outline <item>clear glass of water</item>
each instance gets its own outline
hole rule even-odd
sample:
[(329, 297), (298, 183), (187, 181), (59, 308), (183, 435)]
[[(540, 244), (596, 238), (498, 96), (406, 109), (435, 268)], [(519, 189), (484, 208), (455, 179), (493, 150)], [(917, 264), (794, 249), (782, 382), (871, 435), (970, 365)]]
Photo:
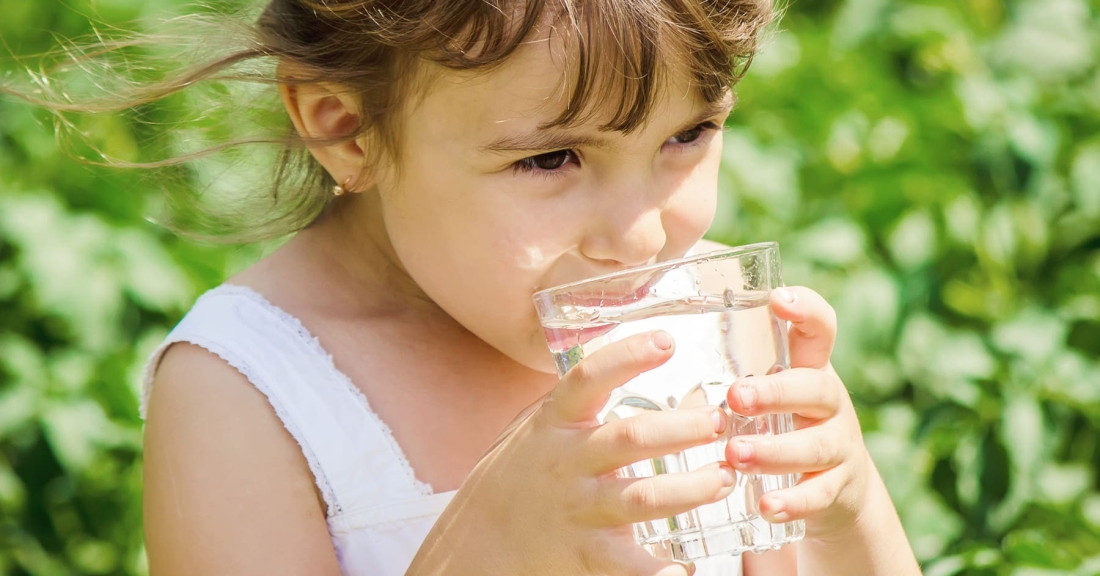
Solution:
[[(560, 376), (597, 349), (634, 334), (662, 329), (673, 335), (676, 345), (672, 358), (663, 366), (638, 376), (614, 391), (598, 416), (601, 423), (652, 411), (663, 411), (707, 405), (723, 407), (730, 419), (726, 437), (712, 444), (631, 464), (618, 472), (626, 478), (690, 471), (724, 459), (725, 444), (733, 434), (777, 434), (793, 430), (791, 414), (746, 417), (729, 411), (725, 398), (730, 385), (748, 376), (770, 374), (790, 367), (786, 323), (776, 318), (768, 302), (771, 290), (782, 285), (777, 243), (761, 243), (656, 264), (568, 284), (535, 293), (534, 300)], [(735, 489), (726, 499), (668, 518), (633, 525), (637, 541), (656, 556), (691, 561), (709, 557), (771, 550), (804, 537), (804, 521), (770, 524), (761, 517), (757, 503), (763, 493), (795, 485), (797, 475), (737, 474)]]

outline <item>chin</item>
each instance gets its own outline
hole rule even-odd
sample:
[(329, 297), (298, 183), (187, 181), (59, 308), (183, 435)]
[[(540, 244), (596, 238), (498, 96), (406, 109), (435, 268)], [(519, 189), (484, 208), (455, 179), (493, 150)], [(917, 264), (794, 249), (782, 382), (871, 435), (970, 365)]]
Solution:
[(514, 361), (531, 370), (543, 373), (556, 375), (556, 369), (552, 355), (545, 341), (542, 331), (540, 329), (537, 334), (527, 338), (527, 345), (521, 349), (501, 350)]
[(529, 354), (527, 358), (515, 359), (524, 366), (532, 370), (548, 374), (557, 374), (556, 367), (549, 349), (543, 346), (541, 353), (535, 354)]

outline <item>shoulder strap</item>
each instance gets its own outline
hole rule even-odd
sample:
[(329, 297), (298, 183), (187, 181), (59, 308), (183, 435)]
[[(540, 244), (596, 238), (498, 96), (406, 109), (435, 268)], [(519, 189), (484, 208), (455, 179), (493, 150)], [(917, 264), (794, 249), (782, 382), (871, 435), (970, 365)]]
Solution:
[(202, 347), (234, 367), (265, 396), (284, 425), (299, 444), (325, 500), (330, 518), (352, 511), (368, 509), (409, 498), (431, 495), (431, 488), (417, 480), (386, 425), (370, 410), (365, 398), (335, 366), (316, 340), (297, 321), (246, 287), (222, 286), (204, 294), (151, 356), (145, 370), (141, 408), (144, 417), (155, 371), (166, 349), (173, 343), (186, 342)]

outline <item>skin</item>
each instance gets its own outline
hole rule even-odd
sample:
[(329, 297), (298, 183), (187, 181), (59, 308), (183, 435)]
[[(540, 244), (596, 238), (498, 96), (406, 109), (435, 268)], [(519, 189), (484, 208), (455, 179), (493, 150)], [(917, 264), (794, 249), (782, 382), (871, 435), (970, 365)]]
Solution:
[[(647, 123), (629, 135), (598, 130), (595, 123), (566, 130), (537, 128), (560, 113), (560, 46), (534, 41), (487, 75), (437, 71), (429, 91), (406, 111), (400, 123), (401, 158), (363, 174), (365, 139), (311, 149), (320, 163), (351, 191), (313, 226), (229, 282), (250, 286), (304, 322), (388, 424), (420, 479), (441, 491), (459, 489), (415, 559), (408, 574), (688, 574), (690, 567), (652, 558), (633, 543), (630, 522), (667, 516), (726, 496), (731, 469), (804, 473), (799, 486), (765, 497), (760, 506), (773, 520), (807, 519), (807, 540), (774, 553), (745, 556), (746, 574), (919, 574), (892, 505), (864, 446), (848, 394), (828, 363), (836, 331), (835, 314), (825, 301), (807, 288), (789, 289), (790, 302), (776, 296), (775, 314), (791, 322), (792, 371), (751, 380), (731, 389), (730, 406), (748, 413), (796, 412), (799, 430), (785, 438), (741, 438), (728, 452), (729, 462), (686, 474), (631, 480), (616, 478), (613, 470), (630, 462), (715, 440), (727, 423), (712, 407), (650, 415), (598, 426), (594, 416), (610, 389), (670, 358), (674, 344), (660, 333), (637, 336), (594, 353), (559, 382), (553, 372), (530, 297), (535, 290), (571, 280), (680, 256), (697, 244), (714, 216), (721, 139), (717, 134), (731, 103), (709, 109), (682, 78), (671, 78)], [(255, 389), (219, 359), (189, 344), (171, 347), (156, 375), (146, 430), (145, 503), (148, 554), (152, 574), (339, 574), (318, 495), (301, 452)], [(356, 123), (356, 102), (336, 86), (302, 85), (281, 90), (289, 115), (303, 136), (345, 135)], [(501, 151), (487, 149), (530, 133), (587, 142), (562, 148)]]

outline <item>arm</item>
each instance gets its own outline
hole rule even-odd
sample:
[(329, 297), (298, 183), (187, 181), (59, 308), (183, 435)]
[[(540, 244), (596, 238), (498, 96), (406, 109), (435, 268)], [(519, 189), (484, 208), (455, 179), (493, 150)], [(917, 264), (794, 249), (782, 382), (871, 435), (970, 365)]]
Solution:
[[(899, 519), (880, 476), (874, 470), (871, 488), (863, 515), (849, 530), (829, 540), (807, 540), (759, 555), (744, 554), (744, 576), (781, 576), (847, 574), (891, 574), (901, 566), (915, 566), (910, 547)], [(862, 567), (857, 573), (852, 570), (855, 566)]]
[(624, 479), (614, 472), (626, 464), (718, 440), (728, 425), (721, 410), (711, 406), (639, 415), (598, 425), (596, 416), (612, 390), (638, 374), (661, 365), (673, 355), (671, 336), (659, 332), (638, 334), (606, 346), (586, 358), (564, 376), (546, 400), (506, 436), (480, 461), (429, 533), (406, 576), (476, 576), (501, 574), (531, 576), (600, 576), (626, 574), (653, 576), (688, 576), (688, 566), (652, 556), (636, 543), (630, 523), (668, 517), (725, 497), (733, 490), (734, 479), (728, 466), (711, 465), (690, 472)]
[(798, 564), (801, 574), (813, 575), (852, 574), (852, 567), (859, 567), (857, 574), (920, 574), (910, 545), (886, 488), (868, 454), (869, 482), (866, 500), (856, 521), (845, 531), (829, 539), (807, 540), (798, 544)]
[(240, 374), (217, 357), (194, 345), (176, 344), (165, 354), (154, 382), (145, 431), (144, 502), (145, 533), (150, 572), (154, 576), (206, 574), (272, 576), (309, 574), (339, 576), (339, 569), (312, 474), (300, 450), (259, 391)]

